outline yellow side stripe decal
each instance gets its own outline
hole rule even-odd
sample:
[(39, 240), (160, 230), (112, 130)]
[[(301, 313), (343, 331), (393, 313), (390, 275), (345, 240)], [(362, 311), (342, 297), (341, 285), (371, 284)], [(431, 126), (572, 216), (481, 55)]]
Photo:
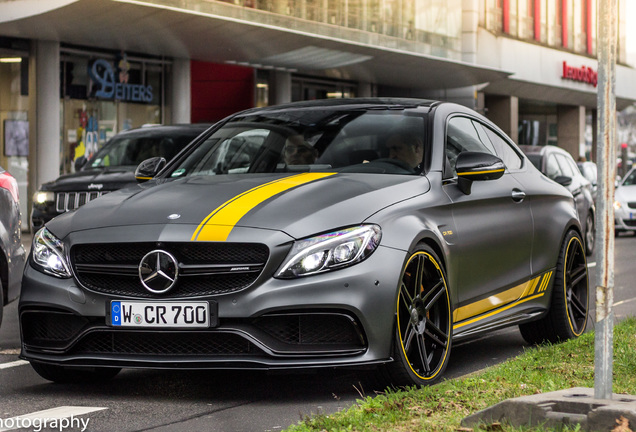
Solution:
[[(454, 313), (454, 321), (461, 323), (454, 326), (455, 329), (491, 316), (523, 302), (543, 296), (549, 284), (553, 271), (550, 271), (541, 276), (538, 276), (524, 283), (509, 289), (501, 293), (456, 309)], [(479, 316), (480, 317), (464, 322), (462, 321)], [(481, 315), (489, 311), (493, 311), (485, 315)], [(538, 284), (540, 288), (535, 292)], [(500, 306), (507, 305), (503, 307)]]
[(270, 182), (251, 189), (227, 201), (210, 213), (199, 225), (192, 237), (191, 241), (225, 241), (236, 224), (240, 219), (259, 204), (272, 197), (289, 189), (335, 174), (336, 173), (303, 173)]
[(505, 304), (515, 301), (525, 295), (529, 294), (529, 287), (537, 284), (540, 277), (537, 277), (522, 284), (509, 289), (503, 292), (456, 309), (455, 311), (454, 322), (462, 321), (468, 318), (481, 314)]
[(466, 325), (471, 324), (485, 318), (489, 317), (506, 310), (523, 303), (527, 301), (541, 297), (546, 293), (540, 293), (533, 296), (527, 297), (506, 306), (500, 309), (498, 309), (488, 314), (479, 317), (453, 326), (454, 330), (462, 327)]

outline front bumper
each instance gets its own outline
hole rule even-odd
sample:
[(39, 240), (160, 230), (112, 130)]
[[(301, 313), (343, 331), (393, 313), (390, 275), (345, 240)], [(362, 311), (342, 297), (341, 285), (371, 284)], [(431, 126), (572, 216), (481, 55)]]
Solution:
[(617, 232), (626, 231), (636, 231), (636, 209), (630, 208), (625, 204), (622, 208), (615, 210), (615, 229)]
[[(212, 300), (218, 302), (218, 327), (201, 330), (121, 329), (106, 325), (106, 313), (111, 300), (123, 300), (119, 297), (92, 292), (82, 286), (74, 279), (60, 279), (43, 274), (26, 264), (19, 308), (22, 343), (21, 359), (71, 366), (102, 366), (168, 368), (244, 368), (267, 369), (309, 367), (366, 365), (390, 361), (397, 287), (406, 252), (380, 246), (366, 261), (345, 269), (293, 280), (261, 278), (253, 285), (241, 291), (222, 295), (199, 297), (195, 300)], [(271, 274), (278, 263), (268, 263), (262, 274)]]

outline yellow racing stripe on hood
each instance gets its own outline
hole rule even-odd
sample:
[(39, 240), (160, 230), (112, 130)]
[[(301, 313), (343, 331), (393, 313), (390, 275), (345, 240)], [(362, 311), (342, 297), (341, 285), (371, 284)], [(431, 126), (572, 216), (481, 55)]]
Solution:
[(227, 201), (211, 212), (199, 225), (193, 235), (191, 240), (196, 241), (225, 241), (234, 227), (240, 219), (259, 204), (276, 195), (290, 189), (307, 183), (333, 175), (334, 173), (304, 173), (280, 179), (258, 186), (240, 194)]

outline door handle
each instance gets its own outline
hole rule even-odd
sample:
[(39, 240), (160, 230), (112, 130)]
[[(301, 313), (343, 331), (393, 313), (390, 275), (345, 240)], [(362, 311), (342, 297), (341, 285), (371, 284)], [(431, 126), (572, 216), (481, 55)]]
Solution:
[(521, 202), (525, 199), (526, 195), (526, 193), (518, 189), (513, 189), (512, 192), (512, 197), (513, 201), (517, 202)]

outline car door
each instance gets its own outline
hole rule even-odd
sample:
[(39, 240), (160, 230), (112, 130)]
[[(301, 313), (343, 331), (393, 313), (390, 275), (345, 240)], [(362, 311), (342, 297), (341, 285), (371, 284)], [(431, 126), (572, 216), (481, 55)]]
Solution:
[[(445, 191), (453, 203), (452, 211), (456, 232), (457, 251), (459, 255), (460, 273), (458, 278), (457, 295), (456, 322), (485, 312), (504, 302), (512, 300), (498, 296), (502, 291), (522, 283), (530, 276), (533, 238), (533, 227), (531, 211), (522, 186), (515, 178), (514, 170), (521, 166), (519, 156), (512, 170), (507, 168), (504, 175), (496, 180), (474, 182), (470, 194), (466, 195), (451, 183), (445, 186)], [(456, 115), (447, 120), (446, 149), (451, 175), (455, 175), (454, 166), (457, 155), (464, 151), (479, 151), (498, 155), (485, 128), (478, 120)], [(469, 305), (479, 305), (480, 311)], [(487, 299), (493, 301), (479, 301)]]

